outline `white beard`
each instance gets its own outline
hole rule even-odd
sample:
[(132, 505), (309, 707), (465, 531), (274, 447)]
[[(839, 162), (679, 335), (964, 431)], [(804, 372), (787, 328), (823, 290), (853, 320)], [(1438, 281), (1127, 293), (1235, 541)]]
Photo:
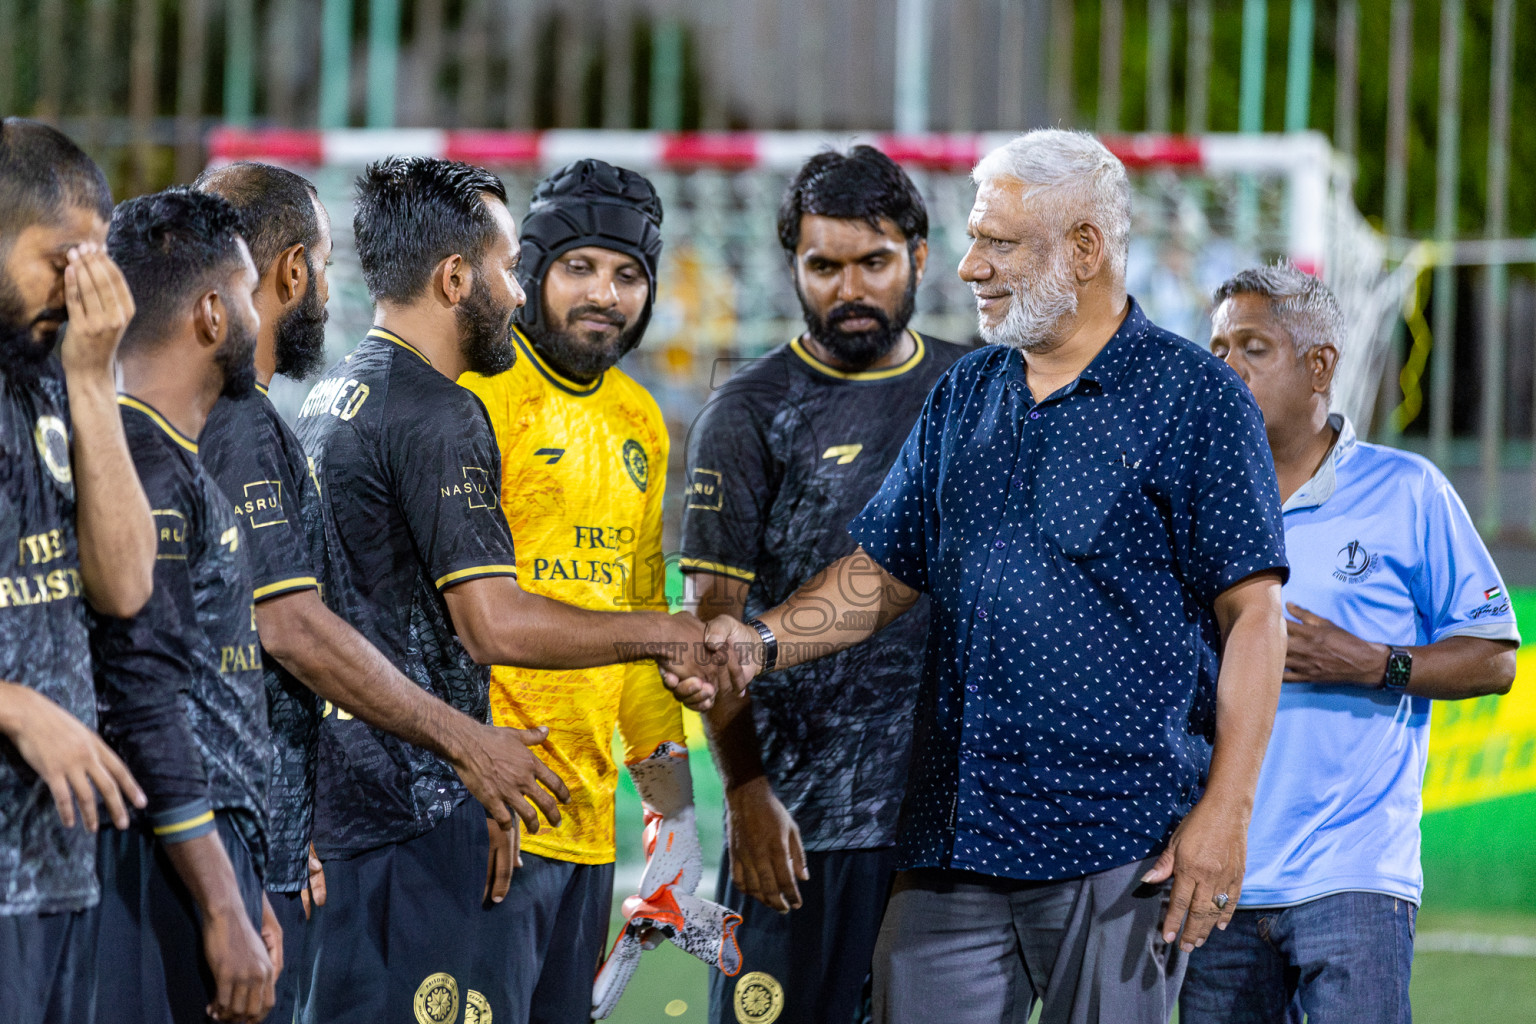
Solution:
[(1051, 347), (1059, 340), (1055, 329), (1064, 320), (1076, 314), (1078, 307), (1078, 299), (1071, 265), (1064, 250), (1059, 248), (1052, 256), (1048, 268), (1033, 285), (1027, 284), (1022, 277), (1009, 283), (1010, 305), (1002, 321), (991, 328), (984, 322), (979, 322), (979, 330), (986, 343), (1004, 345), (1025, 351), (1035, 351)]

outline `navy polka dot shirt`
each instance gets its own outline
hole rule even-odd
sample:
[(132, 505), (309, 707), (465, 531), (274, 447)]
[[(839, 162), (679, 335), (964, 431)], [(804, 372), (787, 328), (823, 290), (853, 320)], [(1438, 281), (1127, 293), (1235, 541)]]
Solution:
[(1036, 404), (1019, 351), (991, 345), (965, 356), (940, 380), (881, 489), (849, 527), (852, 537), (896, 577), (933, 597), (926, 666), (917, 712), (911, 773), (900, 828), (900, 867), (946, 867), (1017, 879), (1064, 879), (1133, 862), (1157, 851), (1203, 791), (1213, 735), (1217, 662), (1213, 599), (1246, 576), (1287, 566), (1277, 484), (1259, 410), (1246, 387), (1227, 366), (1196, 346), (1150, 323), (1133, 299), (1121, 328), (1077, 380)]

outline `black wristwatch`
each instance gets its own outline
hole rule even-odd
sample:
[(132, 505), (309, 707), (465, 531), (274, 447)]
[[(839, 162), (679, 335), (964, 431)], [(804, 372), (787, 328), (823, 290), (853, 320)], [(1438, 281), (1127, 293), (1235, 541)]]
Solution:
[(763, 644), (763, 661), (759, 674), (765, 674), (773, 671), (777, 660), (778, 647), (777, 640), (771, 629), (764, 624), (759, 618), (749, 619), (746, 624), (756, 630)]
[(1412, 666), (1412, 653), (1406, 649), (1398, 647), (1389, 647), (1389, 655), (1381, 686), (1384, 690), (1394, 693), (1403, 693), (1409, 685)]

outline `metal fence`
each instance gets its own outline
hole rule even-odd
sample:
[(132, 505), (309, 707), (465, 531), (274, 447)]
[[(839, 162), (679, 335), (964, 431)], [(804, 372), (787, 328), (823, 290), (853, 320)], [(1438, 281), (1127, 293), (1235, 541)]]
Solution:
[(216, 124), (309, 127), (380, 126), (991, 131), (1062, 122), (1103, 132), (1321, 130), (1358, 165), (1356, 201), (1387, 237), (1390, 260), (1412, 265), (1402, 324), (1376, 421), (1382, 438), (1422, 448), (1443, 467), (1476, 471), (1462, 488), (1485, 530), (1531, 536), (1536, 527), (1536, 339), (1533, 335), (1536, 191), (1509, 186), (1536, 170), (1536, 126), (1510, 113), (1536, 101), (1536, 82), (1512, 77), (1514, 54), (1536, 51), (1536, 9), (1510, 0), (1081, 0), (270, 0), (0, 0), (0, 110), (56, 119), (100, 157), (124, 195), (191, 177), (204, 164), (207, 132)]

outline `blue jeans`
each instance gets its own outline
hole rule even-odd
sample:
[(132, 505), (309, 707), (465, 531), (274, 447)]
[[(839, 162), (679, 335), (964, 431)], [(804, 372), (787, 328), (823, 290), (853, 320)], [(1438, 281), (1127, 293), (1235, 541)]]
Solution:
[(1179, 1004), (1182, 1024), (1301, 1024), (1304, 1014), (1309, 1024), (1410, 1024), (1409, 987), (1417, 906), (1405, 900), (1381, 894), (1350, 892), (1320, 898), (1289, 908), (1238, 910), (1226, 931), (1213, 931), (1205, 945), (1191, 954)]

